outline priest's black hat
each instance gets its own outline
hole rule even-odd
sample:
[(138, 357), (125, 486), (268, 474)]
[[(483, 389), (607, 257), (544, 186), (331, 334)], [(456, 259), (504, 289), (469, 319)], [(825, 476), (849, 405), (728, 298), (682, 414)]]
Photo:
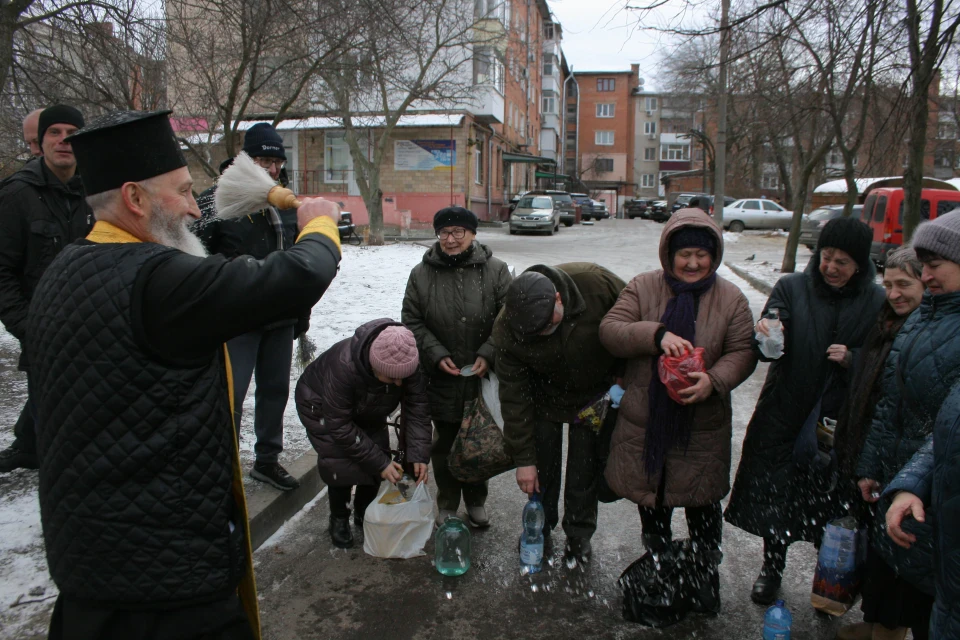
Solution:
[(177, 140), (168, 117), (170, 110), (149, 112), (137, 111), (115, 111), (100, 117), (66, 139), (71, 143), (87, 196), (118, 188), (128, 182), (136, 182), (164, 174), (188, 165)]

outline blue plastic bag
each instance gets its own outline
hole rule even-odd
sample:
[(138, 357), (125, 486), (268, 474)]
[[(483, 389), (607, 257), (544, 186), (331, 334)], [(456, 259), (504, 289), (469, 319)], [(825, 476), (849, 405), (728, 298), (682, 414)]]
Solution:
[(815, 572), (811, 597), (811, 603), (816, 609), (835, 616), (840, 616), (847, 612), (859, 597), (866, 558), (867, 540), (866, 529), (859, 526), (856, 520), (852, 515), (830, 522), (826, 527)]

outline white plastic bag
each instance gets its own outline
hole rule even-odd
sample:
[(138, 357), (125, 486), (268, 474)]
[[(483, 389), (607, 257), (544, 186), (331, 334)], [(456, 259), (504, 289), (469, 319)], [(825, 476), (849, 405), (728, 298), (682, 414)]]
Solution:
[(486, 377), (481, 379), (481, 394), (483, 401), (500, 430), (503, 432), (504, 424), (499, 396), (499, 382), (497, 377), (493, 372), (489, 372)]
[(424, 555), (423, 547), (432, 535), (434, 522), (432, 499), (424, 483), (418, 484), (410, 501), (390, 504), (395, 497), (387, 494), (400, 493), (394, 484), (387, 482), (383, 482), (376, 498), (367, 508), (364, 517), (364, 551), (370, 555), (383, 558), (409, 558)]

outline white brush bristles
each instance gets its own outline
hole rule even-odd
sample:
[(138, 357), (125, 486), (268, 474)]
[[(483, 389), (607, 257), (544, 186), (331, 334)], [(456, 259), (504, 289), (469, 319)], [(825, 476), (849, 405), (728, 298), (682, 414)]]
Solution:
[(268, 206), (268, 194), (277, 183), (272, 179), (267, 171), (256, 164), (246, 152), (241, 151), (235, 158), (231, 166), (226, 169), (218, 180), (215, 195), (215, 205), (218, 217), (225, 219), (237, 218), (260, 210)]

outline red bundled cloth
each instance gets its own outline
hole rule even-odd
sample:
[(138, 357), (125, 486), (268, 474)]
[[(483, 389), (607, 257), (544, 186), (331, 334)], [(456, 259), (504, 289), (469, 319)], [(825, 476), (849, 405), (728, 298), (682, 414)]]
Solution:
[(674, 402), (681, 403), (684, 399), (678, 392), (695, 384), (696, 380), (690, 377), (689, 373), (706, 371), (703, 356), (705, 348), (699, 347), (694, 349), (693, 353), (685, 352), (682, 356), (678, 357), (663, 355), (658, 359), (658, 366), (659, 378), (666, 388), (669, 396)]

